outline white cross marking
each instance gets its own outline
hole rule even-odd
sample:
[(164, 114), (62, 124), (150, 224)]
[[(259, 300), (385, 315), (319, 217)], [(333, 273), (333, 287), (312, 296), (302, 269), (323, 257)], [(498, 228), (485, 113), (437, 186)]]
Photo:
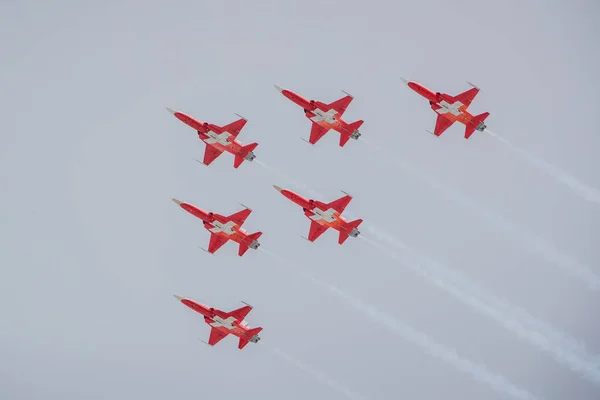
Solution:
[(231, 330), (235, 328), (233, 324), (234, 320), (236, 319), (232, 316), (231, 316), (226, 319), (224, 319), (218, 316), (213, 317), (214, 322), (210, 323), (210, 326), (215, 327), (223, 327), (229, 330)]
[(463, 112), (459, 110), (459, 108), (464, 105), (459, 101), (457, 101), (452, 104), (450, 104), (444, 100), (439, 103), (441, 107), (440, 109), (436, 110), (437, 113), (442, 114), (446, 113), (450, 113), (456, 116), (460, 115)]
[(333, 215), (335, 212), (335, 210), (331, 208), (325, 211), (319, 209), (319, 208), (316, 207), (311, 211), (315, 214), (309, 217), (309, 218), (315, 221), (322, 220), (324, 220), (328, 222), (332, 222), (335, 221), (335, 217)]
[(235, 231), (231, 228), (236, 225), (233, 221), (228, 221), (227, 223), (223, 224), (220, 222), (215, 220), (211, 223), (214, 227), (208, 230), (213, 233), (215, 233), (222, 232), (228, 235), (235, 233)]
[(217, 134), (216, 132), (209, 130), (207, 133), (208, 139), (205, 140), (205, 143), (210, 144), (218, 143), (222, 145), (223, 146), (227, 146), (231, 143), (227, 140), (230, 136), (233, 136), (228, 132), (224, 132), (220, 134)]
[(313, 116), (315, 117), (309, 118), (314, 122), (325, 121), (329, 123), (333, 123), (337, 121), (334, 117), (334, 116), (337, 112), (336, 110), (332, 109), (328, 110), (330, 111), (325, 112), (317, 108), (311, 112), (317, 115)]

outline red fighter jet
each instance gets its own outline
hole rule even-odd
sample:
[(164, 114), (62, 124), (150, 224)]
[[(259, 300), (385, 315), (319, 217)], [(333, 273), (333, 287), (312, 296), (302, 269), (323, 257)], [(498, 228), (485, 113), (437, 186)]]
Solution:
[(438, 113), (437, 119), (434, 131), (432, 134), (438, 137), (456, 121), (463, 123), (466, 126), (465, 131), (465, 139), (469, 139), (475, 130), (483, 132), (488, 127), (483, 123), (489, 115), (488, 111), (475, 116), (466, 111), (468, 107), (479, 92), (479, 88), (469, 83), (473, 88), (466, 91), (456, 96), (452, 96), (444, 93), (434, 92), (417, 83), (401, 78), (410, 88), (428, 100), (432, 109)]
[(209, 165), (225, 151), (234, 155), (234, 168), (238, 168), (244, 160), (251, 161), (256, 157), (253, 151), (258, 145), (258, 143), (253, 143), (245, 145), (235, 139), (245, 125), (247, 120), (239, 115), (240, 119), (222, 127), (205, 122), (201, 122), (183, 113), (167, 108), (175, 117), (197, 131), (199, 138), (206, 143), (206, 147), (204, 155), (203, 164)]
[(329, 228), (339, 231), (339, 235), (338, 244), (343, 244), (349, 236), (356, 237), (361, 233), (357, 228), (364, 220), (360, 219), (348, 222), (341, 215), (351, 200), (351, 196), (347, 194), (345, 196), (326, 204), (316, 200), (308, 199), (288, 190), (283, 189), (279, 186), (273, 185), (275, 189), (287, 198), (303, 208), (304, 213), (311, 221), (308, 240), (313, 242)]
[(243, 349), (249, 342), (256, 343), (260, 340), (258, 333), (262, 331), (263, 327), (249, 328), (245, 318), (253, 308), (249, 304), (245, 306), (230, 312), (226, 312), (201, 304), (189, 299), (180, 296), (174, 295), (179, 301), (188, 307), (204, 316), (204, 320), (211, 328), (208, 345), (213, 346), (230, 334), (239, 338), (238, 348)]
[(318, 101), (305, 99), (295, 93), (281, 87), (274, 85), (276, 89), (289, 99), (304, 109), (305, 114), (308, 119), (312, 121), (312, 126), (310, 136), (308, 142), (313, 145), (318, 141), (331, 129), (340, 133), (340, 139), (339, 146), (342, 147), (351, 139), (358, 139), (361, 135), (358, 129), (364, 122), (363, 120), (347, 123), (341, 119), (343, 114), (353, 99), (353, 97), (345, 92), (346, 96), (330, 104), (326, 104)]
[(205, 228), (211, 233), (209, 245), (207, 252), (213, 254), (229, 240), (233, 240), (239, 244), (239, 248), (238, 255), (242, 257), (249, 248), (256, 250), (260, 245), (258, 239), (262, 234), (262, 232), (257, 232), (249, 235), (246, 230), (241, 227), (252, 211), (247, 207), (243, 210), (226, 217), (212, 212), (205, 211), (194, 206), (176, 199), (171, 199), (183, 209), (202, 220)]

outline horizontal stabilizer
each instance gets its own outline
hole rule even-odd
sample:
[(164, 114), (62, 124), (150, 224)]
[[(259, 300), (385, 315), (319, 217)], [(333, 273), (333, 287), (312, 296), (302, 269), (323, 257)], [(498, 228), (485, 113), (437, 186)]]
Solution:
[(261, 245), (256, 241), (262, 236), (262, 232), (257, 232), (247, 236), (247, 239), (241, 243), (240, 242), (238, 254), (239, 256), (243, 256), (252, 245), (252, 249), (256, 249)]
[(489, 112), (485, 112), (474, 117), (466, 126), (465, 131), (465, 139), (469, 139), (475, 130), (483, 131), (487, 126), (483, 123), (490, 114)]
[(258, 337), (258, 333), (262, 332), (263, 327), (256, 327), (258, 328), (251, 329), (247, 331), (244, 337), (240, 337), (239, 343), (238, 346), (239, 349), (243, 349), (250, 341), (257, 343), (260, 339), (260, 337)]
[(349, 124), (349, 125), (352, 129), (357, 130), (361, 127), (364, 122), (363, 120), (359, 120), (354, 122), (353, 122)]
[(359, 135), (360, 137), (359, 129), (364, 122), (363, 120), (359, 120), (349, 124), (350, 130), (351, 130), (350, 134), (341, 134), (340, 139), (339, 146), (342, 147), (348, 142), (350, 138), (358, 139)]
[(344, 243), (351, 234), (354, 237), (358, 236), (359, 232), (357, 228), (363, 221), (362, 219), (358, 219), (347, 223), (342, 229), (340, 229), (338, 242), (340, 245)]
[(346, 226), (350, 228), (351, 231), (354, 228), (358, 228), (358, 227), (363, 221), (362, 219), (358, 219), (353, 221), (348, 222)]
[(255, 157), (253, 153), (253, 151), (258, 145), (258, 143), (252, 143), (242, 147), (240, 153), (235, 155), (234, 162), (234, 168), (238, 168), (243, 162), (245, 160), (252, 161)]

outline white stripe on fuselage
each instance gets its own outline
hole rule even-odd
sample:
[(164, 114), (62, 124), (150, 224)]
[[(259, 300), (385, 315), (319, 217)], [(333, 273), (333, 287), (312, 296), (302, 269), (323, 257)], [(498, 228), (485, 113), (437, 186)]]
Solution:
[(459, 101), (455, 101), (452, 105), (444, 100), (439, 103), (440, 107), (442, 108), (436, 110), (437, 113), (442, 114), (449, 113), (454, 115), (455, 116), (462, 114), (462, 110), (458, 109), (464, 105)]
[(233, 316), (227, 317), (229, 318), (224, 319), (218, 316), (213, 316), (215, 317), (211, 318), (215, 321), (209, 324), (213, 327), (215, 328), (219, 327), (223, 327), (229, 330), (231, 330), (235, 328), (234, 324), (232, 323), (236, 320)]
[(222, 145), (223, 146), (227, 146), (231, 143), (227, 140), (230, 136), (233, 136), (228, 132), (224, 132), (220, 134), (217, 134), (216, 132), (209, 130), (206, 135), (209, 137), (203, 141), (208, 144), (213, 144), (218, 143)]
[(232, 221), (229, 221), (224, 224), (216, 220), (211, 223), (214, 227), (208, 230), (213, 233), (217, 233), (221, 232), (230, 235), (236, 232), (232, 229), (236, 224)]
[(336, 220), (334, 216), (335, 210), (331, 208), (327, 209), (329, 210), (324, 211), (316, 207), (315, 208), (311, 210), (314, 214), (311, 216), (309, 218), (315, 221), (322, 220), (324, 220), (328, 222), (332, 222)]
[(326, 112), (322, 110), (317, 108), (317, 109), (311, 111), (316, 115), (310, 118), (313, 122), (318, 122), (323, 121), (327, 122), (331, 124), (337, 121), (334, 117), (334, 116), (337, 112), (336, 110), (332, 109)]

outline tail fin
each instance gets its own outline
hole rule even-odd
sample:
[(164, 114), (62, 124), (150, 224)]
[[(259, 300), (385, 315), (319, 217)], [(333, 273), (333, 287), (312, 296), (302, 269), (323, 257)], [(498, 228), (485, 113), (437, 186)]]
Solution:
[(351, 134), (358, 130), (364, 122), (363, 120), (359, 120), (349, 124), (349, 128), (350, 127), (352, 132), (349, 135), (341, 134), (340, 139), (339, 146), (342, 147), (348, 142), (351, 137)]
[(247, 331), (245, 336), (240, 338), (238, 346), (239, 349), (243, 349), (249, 342), (249, 340), (260, 332), (261, 332), (263, 328), (261, 327), (256, 327), (258, 328), (251, 329)]
[[(238, 168), (243, 162), (246, 158), (258, 145), (258, 143), (252, 143), (242, 147), (239, 154), (235, 155), (234, 162), (234, 168)], [(253, 154), (252, 156), (249, 160), (251, 162), (254, 158)]]
[(257, 232), (247, 236), (246, 240), (239, 244), (239, 248), (238, 255), (242, 257), (249, 248), (253, 241), (258, 240), (262, 234), (262, 232)]
[(465, 139), (469, 139), (476, 129), (477, 130), (483, 131), (486, 127), (483, 123), (485, 120), (490, 114), (489, 112), (485, 112), (483, 113), (473, 117), (473, 119), (466, 125), (465, 132)]
[(358, 227), (363, 221), (362, 219), (359, 219), (349, 222), (341, 229), (340, 230), (338, 242), (340, 245), (344, 243), (346, 241), (353, 229)]

